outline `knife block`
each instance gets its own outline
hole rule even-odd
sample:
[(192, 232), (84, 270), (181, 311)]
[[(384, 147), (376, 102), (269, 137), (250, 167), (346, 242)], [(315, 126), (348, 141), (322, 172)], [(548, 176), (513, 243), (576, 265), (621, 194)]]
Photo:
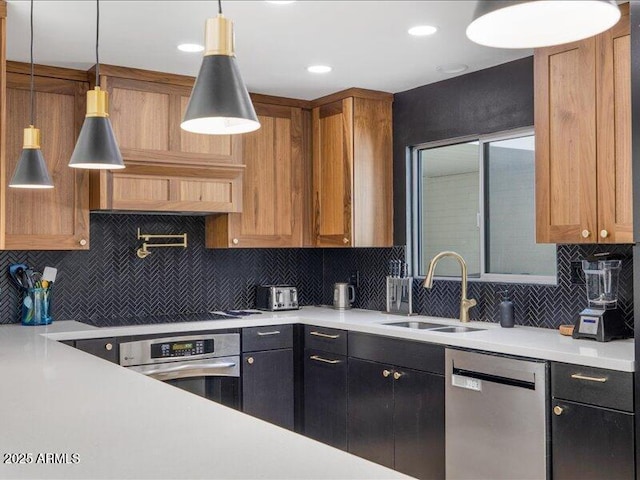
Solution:
[(413, 277), (396, 277), (386, 276), (386, 313), (404, 315), (412, 315), (412, 291)]

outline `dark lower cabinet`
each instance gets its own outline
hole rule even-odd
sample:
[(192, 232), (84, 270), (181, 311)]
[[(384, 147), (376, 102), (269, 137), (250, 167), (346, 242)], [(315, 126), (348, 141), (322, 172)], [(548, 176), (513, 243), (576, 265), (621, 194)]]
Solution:
[(306, 436), (340, 449), (347, 450), (347, 357), (322, 351), (306, 349), (304, 353), (304, 432)]
[(119, 363), (117, 344), (115, 338), (100, 338), (102, 339), (97, 339), (75, 340), (75, 346), (76, 348), (114, 363)]
[(445, 478), (444, 447), (445, 443), (444, 418), (444, 379), (441, 375), (349, 357), (348, 398), (348, 448), (349, 452), (417, 478), (426, 479), (441, 479)]
[(293, 430), (294, 426), (294, 376), (293, 349), (274, 350), (244, 353), (242, 357), (242, 410), (248, 414), (285, 428)]
[(631, 479), (635, 478), (634, 461), (634, 414), (562, 400), (554, 400), (552, 420), (552, 454), (553, 462), (552, 471), (554, 480), (600, 480), (604, 479), (613, 480)]

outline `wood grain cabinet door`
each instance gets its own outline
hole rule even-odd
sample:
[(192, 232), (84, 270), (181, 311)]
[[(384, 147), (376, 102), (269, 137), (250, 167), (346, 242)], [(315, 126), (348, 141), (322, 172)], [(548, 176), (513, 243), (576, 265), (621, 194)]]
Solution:
[(536, 158), (536, 237), (538, 243), (596, 243), (597, 227), (596, 150), (596, 76), (595, 67), (596, 41), (594, 37), (583, 41), (536, 50), (534, 62)]
[(598, 200), (598, 243), (633, 243), (631, 155), (631, 82), (630, 25), (627, 4), (621, 8), (623, 14), (619, 22), (611, 29), (596, 37), (597, 107), (597, 178)]
[(4, 223), (4, 248), (11, 250), (89, 250), (89, 177), (87, 171), (69, 168), (68, 163), (84, 118), (84, 97), (89, 83), (63, 79), (35, 76), (36, 115), (35, 126), (41, 130), (41, 142), (42, 152), (54, 185), (54, 189), (40, 190), (11, 189), (7, 187), (22, 150), (23, 129), (29, 125), (29, 88), (30, 80), (28, 75), (9, 72), (7, 76), (7, 86), (6, 159), (4, 167), (5, 214)]
[(313, 193), (315, 240), (316, 246), (331, 247), (341, 246), (346, 247), (353, 245), (352, 226), (353, 200), (353, 110), (354, 98), (346, 98), (313, 109), (312, 115), (313, 135)]
[(207, 247), (213, 248), (236, 247), (240, 248), (273, 247), (302, 247), (303, 219), (303, 195), (302, 180), (304, 147), (303, 132), (303, 109), (282, 105), (271, 105), (256, 103), (255, 107), (261, 126), (257, 131), (243, 135), (243, 158), (245, 165), (242, 192), (242, 213), (212, 216), (207, 219)]

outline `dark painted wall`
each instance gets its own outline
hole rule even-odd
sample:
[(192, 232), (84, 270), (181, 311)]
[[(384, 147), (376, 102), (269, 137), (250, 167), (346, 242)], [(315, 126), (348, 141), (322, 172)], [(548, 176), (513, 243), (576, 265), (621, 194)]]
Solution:
[(405, 205), (406, 199), (405, 179), (407, 147), (428, 142), (470, 135), (491, 133), (533, 125), (533, 57), (526, 58), (400, 93), (394, 96), (393, 115), (394, 157), (394, 245), (406, 245)]

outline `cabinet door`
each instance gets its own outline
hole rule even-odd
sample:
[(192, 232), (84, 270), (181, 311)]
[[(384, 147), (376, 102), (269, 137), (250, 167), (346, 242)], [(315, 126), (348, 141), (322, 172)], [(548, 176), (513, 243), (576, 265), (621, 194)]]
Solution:
[(75, 347), (78, 349), (114, 363), (119, 363), (118, 356), (118, 352), (116, 345), (115, 338), (104, 338), (100, 339), (75, 340)]
[(317, 246), (351, 246), (353, 241), (352, 233), (353, 193), (353, 98), (349, 98), (315, 108), (312, 113), (313, 137), (313, 190), (315, 242)]
[(612, 479), (610, 480), (635, 479), (634, 460), (634, 415), (613, 410), (560, 400), (553, 400), (554, 413), (552, 417), (552, 471), (554, 480), (574, 479), (591, 480)]
[(207, 219), (207, 244), (208, 248), (225, 247), (302, 247), (303, 205), (302, 175), (304, 150), (303, 139), (303, 114), (300, 108), (274, 105), (254, 104), (262, 128), (243, 136), (243, 157), (246, 167), (243, 179), (243, 210), (241, 214), (218, 215)]
[(316, 350), (305, 350), (304, 361), (304, 431), (305, 435), (329, 445), (345, 450), (347, 446), (347, 359), (343, 356)]
[(348, 452), (388, 467), (394, 468), (393, 385), (392, 367), (383, 364), (350, 358), (348, 362)]
[(294, 390), (293, 349), (288, 349), (247, 353), (243, 354), (242, 375), (242, 399), (243, 411), (248, 414), (291, 430), (294, 428)]
[(536, 157), (536, 240), (541, 243), (597, 243), (596, 156), (596, 110), (595, 37), (583, 41), (536, 50), (534, 61)]
[(394, 375), (399, 376), (394, 382), (394, 411), (395, 469), (410, 476), (425, 479), (445, 479), (445, 405), (444, 377), (415, 370), (396, 368)]
[[(73, 151), (78, 133), (84, 119), (84, 97), (88, 84), (81, 82), (35, 76), (35, 92), (36, 111), (35, 126), (41, 129), (42, 141), (42, 152), (55, 188), (45, 190), (5, 189), (4, 248), (14, 250), (84, 250), (89, 249), (89, 177), (87, 171), (69, 168), (68, 163)], [(5, 187), (12, 176), (23, 146), (23, 129), (29, 125), (29, 75), (8, 73), (6, 96), (7, 101)]]
[(631, 155), (631, 76), (630, 31), (628, 4), (621, 6), (623, 15), (618, 23), (611, 29), (596, 37), (597, 41), (596, 69), (597, 75), (597, 141), (598, 243), (633, 243)]

